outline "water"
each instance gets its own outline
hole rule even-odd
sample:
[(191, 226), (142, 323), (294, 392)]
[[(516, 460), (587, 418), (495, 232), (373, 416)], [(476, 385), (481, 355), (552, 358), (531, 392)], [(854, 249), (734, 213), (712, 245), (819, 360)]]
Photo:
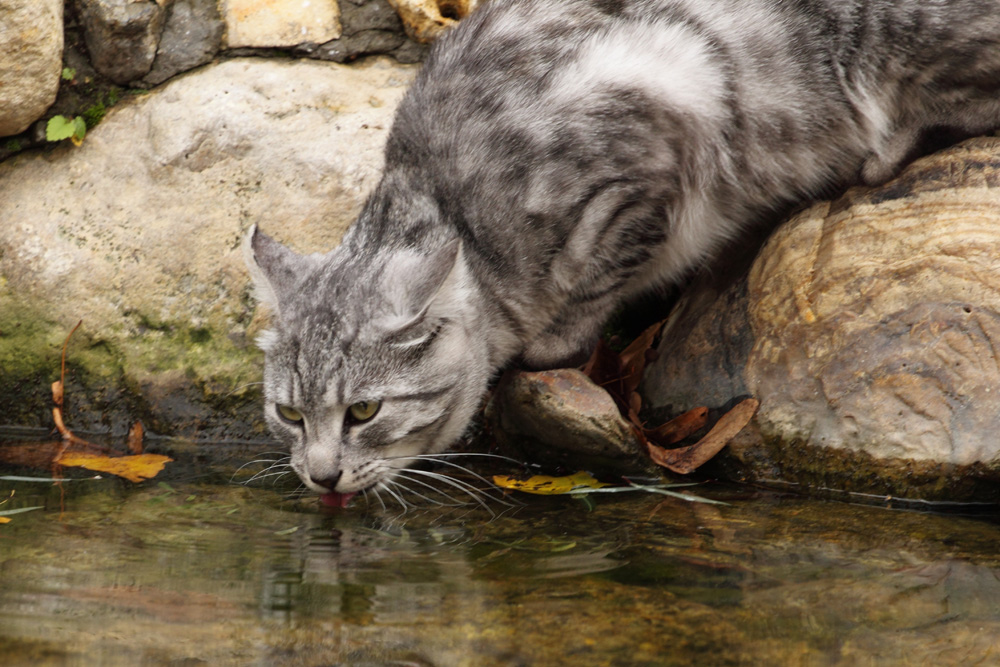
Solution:
[(232, 485), (220, 471), (187, 466), (140, 485), (107, 478), (61, 483), (0, 481), (1, 509), (42, 505), (44, 509), (15, 515), (0, 530), (0, 661), (5, 665), (877, 665), (1000, 664), (1000, 524), (995, 515), (945, 515), (808, 499), (747, 488), (705, 485), (695, 492), (730, 504), (720, 507), (637, 493), (596, 497), (591, 505), (568, 497), (519, 496), (524, 505), (496, 516), (479, 507), (426, 507), (402, 513), (398, 504), (356, 501), (346, 511), (324, 508), (312, 498), (294, 499), (281, 489)]

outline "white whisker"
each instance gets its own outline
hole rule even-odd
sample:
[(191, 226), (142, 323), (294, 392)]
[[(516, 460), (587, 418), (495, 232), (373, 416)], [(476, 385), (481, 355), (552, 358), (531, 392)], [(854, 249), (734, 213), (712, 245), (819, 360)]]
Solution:
[[(391, 483), (422, 499), (434, 505), (458, 507), (466, 504), (453, 498), (437, 488), (420, 480), (413, 479), (399, 474)], [(400, 477), (412, 483), (418, 484), (433, 491), (438, 494), (448, 499), (451, 502), (445, 502), (433, 498), (417, 491), (399, 481)]]
[(389, 483), (384, 482), (380, 482), (378, 486), (383, 490), (384, 490), (396, 499), (404, 509), (404, 513), (410, 506), (403, 498), (390, 487)]
[[(491, 513), (491, 515), (495, 515), (494, 511), (486, 503), (481, 497), (484, 496), (492, 500), (496, 499), (477, 488), (465, 482), (437, 473), (413, 469), (407, 470), (412, 474), (423, 475), (440, 481), (462, 491), (485, 509)], [(502, 501), (497, 501), (504, 505), (509, 504)]]

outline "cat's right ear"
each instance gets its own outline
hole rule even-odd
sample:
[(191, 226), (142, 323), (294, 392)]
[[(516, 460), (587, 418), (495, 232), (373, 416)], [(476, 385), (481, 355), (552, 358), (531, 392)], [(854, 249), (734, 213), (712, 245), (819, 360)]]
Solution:
[(306, 258), (296, 253), (258, 230), (257, 226), (253, 225), (248, 232), (242, 245), (244, 258), (252, 279), (256, 298), (277, 313), (280, 313), (281, 304), (288, 295), (292, 293)]

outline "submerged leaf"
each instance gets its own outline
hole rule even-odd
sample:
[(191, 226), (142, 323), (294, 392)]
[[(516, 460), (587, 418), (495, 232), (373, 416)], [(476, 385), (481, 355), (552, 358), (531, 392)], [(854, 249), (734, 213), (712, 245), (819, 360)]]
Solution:
[(55, 462), (61, 465), (82, 467), (87, 469), (116, 475), (134, 482), (139, 482), (155, 477), (171, 459), (162, 455), (146, 454), (116, 457), (111, 457), (95, 454), (67, 451)]
[(533, 494), (550, 495), (567, 494), (575, 489), (586, 488), (600, 488), (610, 485), (598, 481), (590, 473), (581, 471), (569, 476), (556, 477), (546, 476), (534, 476), (526, 480), (517, 480), (507, 476), (494, 476), (493, 480), (496, 485), (502, 488), (511, 489)]

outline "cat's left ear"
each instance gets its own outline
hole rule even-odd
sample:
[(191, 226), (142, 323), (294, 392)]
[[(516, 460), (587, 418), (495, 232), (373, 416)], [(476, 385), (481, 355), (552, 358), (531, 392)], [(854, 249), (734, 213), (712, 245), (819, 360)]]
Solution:
[(447, 317), (460, 299), (465, 280), (465, 270), (460, 241), (455, 238), (428, 255), (417, 255), (409, 252), (396, 254), (388, 263), (382, 281), (382, 291), (390, 312), (379, 324), (384, 328), (402, 334), (417, 327), (430, 317)]
[(256, 296), (259, 301), (271, 307), (275, 312), (280, 313), (282, 303), (294, 290), (298, 280), (304, 270), (312, 267), (311, 258), (296, 253), (280, 243), (262, 233), (253, 225), (247, 233), (242, 246), (245, 261), (252, 278)]

